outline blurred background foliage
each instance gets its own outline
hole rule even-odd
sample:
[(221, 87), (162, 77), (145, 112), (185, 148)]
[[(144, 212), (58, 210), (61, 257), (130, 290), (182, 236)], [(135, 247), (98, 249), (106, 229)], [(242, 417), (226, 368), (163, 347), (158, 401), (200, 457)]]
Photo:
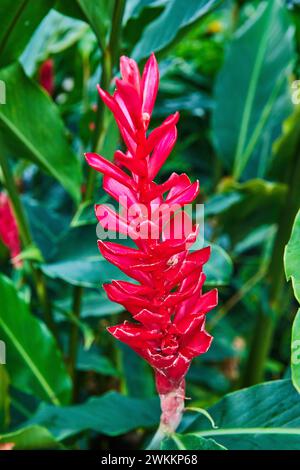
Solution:
[[(165, 448), (300, 449), (300, 400), (292, 383), (300, 390), (300, 371), (296, 364), (290, 367), (292, 325), (296, 313), (300, 279), (299, 215), (294, 225), (293, 236), (283, 258), (300, 202), (300, 111), (292, 99), (298, 91), (292, 87), (300, 72), (300, 5), (299, 1), (177, 0), (13, 0), (1, 0), (0, 11), (3, 22), (0, 34), (0, 78), (6, 85), (6, 105), (0, 105), (0, 148), (1, 182), (10, 194), (21, 230), (23, 269), (13, 270), (5, 246), (0, 246), (0, 338), (7, 344), (7, 364), (0, 366), (0, 442), (13, 442), (18, 449), (59, 448), (143, 448), (159, 420), (159, 405), (156, 398), (152, 371), (137, 355), (107, 334), (105, 327), (129, 316), (120, 306), (107, 301), (100, 284), (123, 275), (101, 258), (97, 251), (93, 205), (107, 199), (101, 188), (101, 177), (87, 169), (82, 153), (93, 149), (112, 160), (114, 151), (121, 143), (114, 121), (97, 98), (96, 83), (112, 91), (121, 53), (131, 56), (142, 65), (153, 50), (160, 64), (161, 83), (154, 115), (155, 125), (177, 109), (181, 114), (178, 143), (159, 177), (164, 179), (171, 171), (187, 172), (192, 179), (200, 179), (201, 193), (198, 202), (205, 202), (205, 239), (213, 247), (211, 259), (207, 266), (208, 285), (219, 287), (219, 307), (208, 315), (208, 329), (215, 337), (210, 351), (194, 361), (187, 378), (187, 393), (194, 411), (187, 412), (177, 436), (162, 443)], [(213, 430), (207, 420), (194, 409), (208, 407), (219, 429)], [(292, 340), (300, 340), (300, 320), (295, 320)]]

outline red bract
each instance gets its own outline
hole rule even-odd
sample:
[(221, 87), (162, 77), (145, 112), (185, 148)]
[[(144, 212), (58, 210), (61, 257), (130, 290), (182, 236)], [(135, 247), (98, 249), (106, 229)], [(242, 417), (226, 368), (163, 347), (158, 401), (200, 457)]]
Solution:
[[(178, 112), (170, 116), (157, 129), (147, 132), (158, 89), (159, 73), (155, 57), (153, 53), (147, 62), (141, 77), (136, 62), (126, 57), (121, 58), (121, 79), (116, 79), (116, 88), (113, 97), (99, 87), (100, 96), (113, 113), (127, 148), (126, 154), (117, 150), (113, 163), (94, 153), (85, 154), (89, 165), (104, 175), (103, 186), (107, 193), (123, 205), (123, 212), (118, 214), (106, 205), (96, 205), (96, 215), (104, 229), (115, 230), (132, 238), (138, 248), (131, 248), (112, 242), (99, 241), (99, 249), (104, 257), (137, 282), (117, 281), (103, 285), (110, 300), (121, 304), (132, 314), (133, 320), (108, 328), (112, 335), (130, 346), (155, 369), (156, 382), (162, 405), (162, 426), (169, 431), (175, 429), (180, 421), (183, 408), (185, 388), (184, 378), (194, 357), (207, 352), (213, 338), (205, 331), (205, 314), (217, 305), (217, 291), (201, 292), (206, 278), (202, 267), (209, 259), (210, 251), (209, 247), (194, 251), (188, 250), (197, 238), (198, 227), (193, 226), (191, 219), (181, 208), (195, 200), (199, 191), (199, 182), (192, 183), (186, 174), (172, 174), (168, 180), (158, 185), (153, 180), (171, 152), (177, 137), (176, 123), (179, 117)], [(187, 233), (185, 229), (189, 222), (190, 228)]]
[(49, 60), (44, 61), (41, 66), (39, 70), (39, 82), (40, 84), (50, 96), (53, 96), (54, 90), (54, 63), (52, 59), (47, 59)]
[(9, 249), (11, 256), (12, 262), (17, 268), (22, 266), (22, 262), (17, 258), (21, 251), (19, 234), (17, 225), (9, 199), (7, 195), (3, 191), (0, 195), (0, 238), (4, 244)]

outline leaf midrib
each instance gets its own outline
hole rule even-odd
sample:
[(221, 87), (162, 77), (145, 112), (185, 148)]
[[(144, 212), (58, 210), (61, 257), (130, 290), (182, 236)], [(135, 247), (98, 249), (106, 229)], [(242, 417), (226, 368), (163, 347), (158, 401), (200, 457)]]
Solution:
[(50, 166), (47, 164), (47, 160), (43, 156), (36, 147), (33, 146), (25, 135), (21, 132), (18, 129), (14, 124), (1, 113), (0, 114), (0, 118), (3, 122), (10, 130), (23, 144), (35, 157), (39, 163), (42, 163), (47, 170), (59, 180), (57, 181), (61, 181), (60, 174), (56, 171), (55, 166), (56, 165)]
[(43, 376), (22, 345), (18, 340), (7, 324), (6, 324), (2, 318), (0, 318), (0, 324), (6, 334), (10, 339), (19, 353), (23, 360), (25, 361), (35, 377), (53, 404), (59, 406), (61, 404), (53, 389), (51, 387), (47, 381)]
[(18, 9), (13, 19), (6, 32), (0, 45), (0, 56), (2, 55), (8, 41), (11, 33), (14, 29), (20, 17), (28, 4), (29, 0), (23, 0), (23, 2)]
[(256, 427), (252, 428), (231, 428), (221, 429), (209, 430), (191, 433), (200, 437), (212, 436), (231, 435), (235, 435), (239, 434), (243, 435), (248, 434), (265, 434), (263, 435), (272, 434), (299, 435), (300, 437), (300, 428), (283, 428), (277, 427), (269, 428)]

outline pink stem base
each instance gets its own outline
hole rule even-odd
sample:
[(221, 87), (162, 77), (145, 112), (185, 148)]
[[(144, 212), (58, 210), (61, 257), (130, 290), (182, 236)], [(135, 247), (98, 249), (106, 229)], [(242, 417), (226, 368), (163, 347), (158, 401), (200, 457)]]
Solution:
[(175, 432), (177, 428), (181, 421), (184, 408), (185, 390), (185, 384), (183, 380), (179, 387), (165, 394), (160, 394), (161, 407), (162, 411), (161, 417), (160, 424), (161, 429), (167, 434)]
[(166, 393), (160, 393), (161, 408), (162, 412), (159, 427), (152, 440), (148, 448), (148, 449), (157, 450), (160, 448), (160, 443), (166, 436), (171, 434), (175, 432), (181, 421), (184, 409), (185, 391), (185, 381), (183, 380), (178, 388), (172, 390)]

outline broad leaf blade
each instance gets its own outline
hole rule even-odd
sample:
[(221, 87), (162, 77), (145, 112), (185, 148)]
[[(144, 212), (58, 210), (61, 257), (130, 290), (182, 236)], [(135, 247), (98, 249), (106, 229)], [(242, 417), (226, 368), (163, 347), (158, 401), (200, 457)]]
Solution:
[(299, 396), (293, 387), (290, 380), (279, 380), (258, 385), (226, 395), (221, 401), (208, 410), (219, 429), (210, 429), (205, 418), (200, 416), (190, 423), (182, 426), (183, 430), (204, 437), (212, 438), (222, 445), (231, 450), (273, 450), (284, 449), (288, 450), (299, 449), (300, 443), (300, 405)]
[(287, 280), (291, 280), (293, 287), (295, 296), (300, 304), (300, 209), (296, 216), (292, 231), (291, 237), (286, 247), (284, 257), (285, 271)]
[(292, 329), (291, 350), (291, 367), (292, 381), (295, 388), (300, 394), (300, 309), (299, 309), (294, 320)]
[(6, 427), (9, 423), (10, 413), (10, 402), (9, 387), (10, 385), (9, 376), (6, 369), (4, 365), (1, 365), (0, 368), (0, 429), (2, 429)]
[(50, 277), (61, 279), (71, 284), (92, 288), (92, 287), (99, 288), (103, 282), (108, 282), (114, 279), (124, 279), (125, 275), (117, 268), (105, 260), (100, 254), (97, 245), (96, 229), (95, 225), (88, 225), (70, 229), (62, 238), (57, 245), (57, 251), (50, 261), (46, 264), (42, 266), (44, 273)]
[(92, 430), (99, 433), (111, 436), (118, 436), (140, 427), (154, 427), (158, 424), (160, 415), (159, 402), (157, 399), (151, 399), (145, 400), (123, 396), (116, 392), (110, 392), (100, 397), (92, 398), (83, 404), (66, 407), (56, 407), (42, 404), (34, 417), (30, 420), (30, 424), (39, 424), (46, 427), (59, 441), (87, 430)]
[[(300, 209), (296, 216), (292, 231), (291, 237), (285, 249), (284, 258), (285, 271), (287, 280), (291, 280), (295, 296), (300, 304), (300, 262), (299, 264), (300, 256)], [(300, 360), (299, 356), (300, 338), (300, 308), (296, 315), (292, 328), (291, 351), (291, 363), (292, 381), (297, 391), (300, 393)]]
[(74, 199), (79, 200), (80, 195), (81, 167), (67, 141), (65, 130), (57, 108), (47, 95), (33, 81), (27, 77), (19, 64), (15, 64), (0, 71), (0, 78), (6, 85), (6, 104), (0, 107), (0, 150), (7, 155), (12, 155), (18, 158), (28, 158), (46, 170), (64, 186)]
[(207, 439), (197, 435), (193, 434), (185, 434), (187, 435), (179, 434), (174, 434), (168, 438), (163, 441), (161, 445), (161, 450), (226, 450), (226, 448), (218, 443), (212, 439)]
[(294, 55), (293, 40), (293, 28), (285, 7), (280, 0), (275, 0), (271, 2), (260, 2), (257, 9), (235, 34), (228, 51), (224, 65), (218, 77), (215, 92), (216, 107), (213, 116), (213, 127), (216, 148), (224, 165), (228, 170), (233, 170), (235, 178), (264, 176), (268, 166), (272, 143), (280, 133), (283, 120), (290, 114), (292, 107), (289, 94), (287, 77), (290, 72)]
[(61, 356), (58, 350), (54, 339), (44, 324), (30, 314), (28, 306), (18, 294), (11, 280), (0, 274), (0, 295), (1, 301), (0, 334), (7, 346), (7, 367), (12, 385), (19, 389), (37, 396), (44, 400), (57, 404), (69, 402), (71, 391), (71, 381), (67, 373)]
[(14, 445), (13, 450), (42, 450), (59, 448), (61, 446), (58, 442), (51, 434), (46, 428), (39, 426), (31, 426), (29, 427), (23, 428), (17, 431), (2, 435), (0, 435), (0, 444), (9, 443), (13, 443)]
[(23, 50), (30, 38), (33, 32), (43, 18), (54, 4), (54, 0), (37, 0), (33, 2), (32, 0), (1, 0), (0, 9), (1, 26), (0, 35), (0, 67), (7, 65), (17, 59)]
[(219, 0), (190, 0), (187, 2), (184, 0), (169, 0), (160, 16), (146, 27), (141, 39), (133, 50), (132, 55), (137, 61), (149, 56), (153, 52), (157, 52), (163, 50), (175, 40), (178, 34), (183, 32), (189, 26), (211, 11), (214, 7), (218, 5)]
[(104, 50), (107, 44), (112, 24), (112, 20), (114, 4), (115, 2), (103, 0), (92, 1), (88, 0), (76, 0), (87, 19), (87, 20), (94, 31), (97, 38), (102, 49)]

